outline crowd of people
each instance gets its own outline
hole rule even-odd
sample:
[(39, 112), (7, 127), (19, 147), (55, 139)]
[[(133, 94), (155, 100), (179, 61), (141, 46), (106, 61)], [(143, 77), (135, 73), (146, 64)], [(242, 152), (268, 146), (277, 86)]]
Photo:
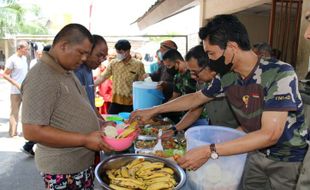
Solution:
[[(104, 37), (91, 33), (81, 24), (68, 24), (59, 31), (50, 46), (36, 49), (35, 58), (29, 65), (26, 58), (30, 47), (28, 41), (20, 41), (17, 45), (16, 53), (6, 60), (3, 77), (12, 84), (10, 99), (11, 109), (9, 124), (9, 134), (12, 138), (17, 135), (18, 114), (22, 103), (22, 121), (23, 135), (28, 141), (21, 149), (34, 157), (37, 167), (43, 177), (46, 189), (93, 189), (94, 173), (94, 166), (98, 161), (98, 151), (108, 153), (114, 150), (102, 140), (102, 127), (115, 124), (104, 120), (101, 114), (117, 114), (121, 112), (131, 112), (129, 122), (136, 121), (143, 124), (157, 115), (167, 117), (176, 124), (163, 135), (172, 136), (179, 131), (201, 125), (218, 125), (244, 131), (246, 136), (227, 142), (201, 146), (190, 150), (176, 161), (182, 168), (195, 171), (210, 159), (217, 159), (222, 156), (249, 153), (240, 186), (241, 189), (296, 189), (301, 190), (309, 188), (310, 154), (308, 149), (309, 127), (305, 121), (304, 108), (298, 87), (298, 78), (294, 69), (291, 65), (278, 59), (279, 52), (266, 43), (251, 45), (245, 26), (234, 15), (217, 15), (198, 31), (201, 43), (190, 49), (183, 58), (176, 43), (171, 40), (166, 40), (160, 43), (156, 55), (157, 61), (151, 65), (151, 73), (145, 72), (142, 56), (137, 53), (131, 54), (131, 42), (125, 39), (118, 40), (114, 46), (116, 53), (109, 55), (109, 48)], [(158, 89), (162, 91), (165, 99), (161, 105), (141, 110), (133, 110), (132, 84), (136, 81), (142, 81), (147, 78), (158, 83)], [(105, 98), (103, 108), (96, 107), (95, 99), (99, 94)], [(310, 23), (304, 37), (310, 40)], [(93, 70), (99, 70), (99, 74), (95, 76)], [(33, 150), (34, 144), (38, 146)], [(309, 20), (310, 15), (305, 18)]]

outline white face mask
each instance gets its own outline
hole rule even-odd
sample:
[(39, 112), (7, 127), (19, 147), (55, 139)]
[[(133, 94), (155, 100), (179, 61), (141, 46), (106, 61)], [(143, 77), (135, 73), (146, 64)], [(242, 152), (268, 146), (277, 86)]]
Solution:
[(116, 58), (120, 61), (124, 60), (125, 59), (125, 55), (123, 54), (117, 53)]

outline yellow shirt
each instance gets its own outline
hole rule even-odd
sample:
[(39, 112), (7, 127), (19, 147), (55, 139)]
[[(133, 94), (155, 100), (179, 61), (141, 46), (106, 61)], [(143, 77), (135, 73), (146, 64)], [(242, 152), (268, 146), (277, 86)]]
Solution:
[(122, 61), (118, 61), (117, 59), (112, 60), (105, 71), (101, 74), (103, 78), (108, 78), (111, 76), (113, 77), (112, 88), (112, 103), (117, 103), (123, 105), (131, 105), (133, 104), (132, 95), (132, 86), (134, 81), (137, 81), (142, 78), (142, 77), (145, 73), (144, 66), (142, 62), (136, 59), (132, 58), (126, 64)]

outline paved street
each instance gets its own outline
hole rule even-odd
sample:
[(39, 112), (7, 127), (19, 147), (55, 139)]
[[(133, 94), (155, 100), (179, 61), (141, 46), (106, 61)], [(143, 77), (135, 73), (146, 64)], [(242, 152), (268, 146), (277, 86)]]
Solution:
[[(0, 169), (0, 176), (1, 182), (0, 189), (25, 190), (40, 190), (44, 189), (43, 182), (38, 171), (35, 166), (33, 157), (30, 157), (19, 150), (24, 144), (25, 140), (22, 135), (18, 137), (10, 138), (8, 134), (10, 105), (9, 99), (10, 93), (10, 84), (6, 81), (4, 79), (0, 79)], [(19, 122), (18, 131), (21, 135), (21, 125)]]
[[(19, 137), (10, 138), (8, 134), (9, 123), (10, 99), (10, 84), (6, 81), (0, 77), (0, 190), (44, 190), (44, 185), (40, 175), (35, 166), (34, 159), (35, 158), (31, 157), (20, 151), (20, 149), (26, 140), (22, 137), (22, 133)], [(18, 130), (19, 134), (22, 132), (21, 123), (19, 123)], [(99, 189), (96, 182), (97, 189)]]

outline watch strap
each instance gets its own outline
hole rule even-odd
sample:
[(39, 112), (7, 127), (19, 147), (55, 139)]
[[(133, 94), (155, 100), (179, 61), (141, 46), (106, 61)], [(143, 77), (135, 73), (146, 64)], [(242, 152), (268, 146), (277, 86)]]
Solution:
[(214, 143), (212, 143), (211, 142), (210, 147), (211, 152), (216, 152), (216, 148)]

